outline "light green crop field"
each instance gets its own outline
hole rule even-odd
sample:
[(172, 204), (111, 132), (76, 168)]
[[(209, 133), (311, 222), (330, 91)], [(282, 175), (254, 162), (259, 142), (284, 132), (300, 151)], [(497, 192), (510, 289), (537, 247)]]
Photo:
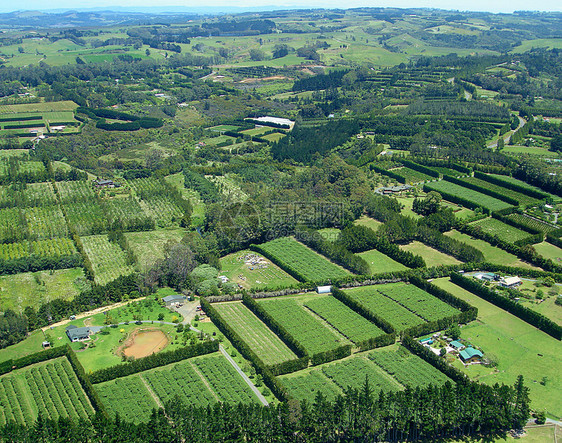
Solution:
[(514, 255), (505, 251), (486, 242), (455, 230), (452, 230), (445, 233), (444, 235), (463, 242), (480, 250), (483, 254), (486, 262), (497, 264), (533, 269), (540, 269), (521, 260)]
[[(486, 368), (481, 365), (471, 365), (464, 370), (467, 374), (481, 382), (488, 384), (500, 383), (513, 384), (519, 374), (524, 376), (526, 384), (530, 389), (531, 407), (538, 409), (546, 408), (549, 414), (560, 419), (562, 415), (562, 404), (560, 400), (562, 391), (562, 376), (560, 370), (562, 363), (562, 343), (507, 312), (452, 283), (448, 277), (433, 280), (434, 284), (450, 292), (478, 308), (478, 319), (461, 328), (461, 337), (482, 349), (485, 353), (497, 357), (498, 363), (497, 368)], [(546, 376), (545, 385), (540, 383)]]
[(369, 265), (371, 274), (375, 274), (379, 273), (388, 272), (402, 271), (408, 269), (407, 267), (382, 253), (375, 249), (356, 254), (366, 260)]
[(164, 254), (166, 247), (169, 242), (174, 243), (179, 243), (185, 234), (185, 230), (181, 228), (177, 229), (164, 229), (152, 231), (134, 232), (126, 233), (125, 236), (136, 258), (141, 269), (146, 270), (155, 264), (157, 260), (164, 258)]
[(240, 302), (232, 303), (218, 303), (213, 305), (218, 312), (227, 323), (231, 326), (266, 365), (275, 364), (298, 358), (256, 315)]
[(77, 104), (71, 101), (60, 101), (58, 102), (45, 102), (29, 104), (4, 105), (0, 105), (0, 115), (16, 113), (34, 113), (53, 112), (74, 111), (78, 106)]
[(97, 284), (105, 284), (123, 275), (130, 275), (135, 269), (126, 263), (126, 257), (124, 252), (118, 244), (109, 241), (107, 235), (92, 235), (94, 236), (81, 237), (85, 252), (92, 264), (94, 275), (94, 279)]
[(225, 256), (220, 259), (221, 269), (221, 275), (225, 275), (233, 282), (238, 284), (247, 289), (254, 288), (277, 288), (289, 286), (298, 283), (298, 281), (269, 260), (258, 254), (249, 250), (243, 250)]
[(365, 226), (371, 229), (376, 232), (381, 225), (383, 225), (383, 223), (376, 220), (372, 218), (366, 216), (362, 216), (362, 217), (356, 220), (354, 224), (359, 225)]
[(400, 249), (410, 252), (414, 254), (419, 255), (425, 260), (427, 267), (431, 267), (445, 265), (451, 265), (458, 264), (462, 263), (462, 262), (453, 257), (443, 253), (424, 244), (418, 241), (414, 241), (406, 245), (400, 245)]
[(67, 300), (72, 300), (80, 291), (88, 288), (89, 284), (85, 278), (82, 267), (69, 269), (50, 271), (42, 271), (0, 276), (0, 311), (11, 309), (17, 312), (23, 312), (26, 306), (31, 306), (35, 308), (49, 301), (58, 299)]
[(508, 242), (513, 242), (529, 237), (531, 234), (528, 233), (512, 226), (504, 223), (499, 220), (490, 217), (470, 224), (475, 227), (477, 226), (481, 228), (484, 232), (497, 236), (501, 239)]
[(562, 249), (550, 243), (546, 242), (542, 242), (534, 245), (533, 244), (533, 248), (541, 255), (545, 258), (550, 259), (559, 264), (562, 262)]

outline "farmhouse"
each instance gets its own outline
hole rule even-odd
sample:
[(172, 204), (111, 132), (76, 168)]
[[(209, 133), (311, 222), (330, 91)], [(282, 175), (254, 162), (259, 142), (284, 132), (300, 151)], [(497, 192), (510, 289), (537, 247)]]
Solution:
[(460, 357), (464, 363), (476, 363), (480, 362), (480, 361), (483, 356), (482, 352), (478, 350), (471, 347), (469, 347), (459, 352), (460, 353)]
[(98, 188), (107, 187), (111, 188), (115, 187), (115, 183), (111, 180), (110, 180), (99, 179), (94, 181), (94, 186)]
[(499, 282), (500, 286), (507, 288), (514, 288), (521, 285), (522, 283), (521, 279), (519, 277), (515, 276), (516, 277), (502, 277)]
[(70, 325), (66, 327), (66, 333), (71, 342), (74, 342), (86, 340), (90, 338), (91, 331), (89, 327), (78, 327), (74, 325)]
[(178, 304), (181, 303), (185, 302), (185, 297), (178, 294), (174, 294), (174, 295), (167, 296), (162, 299), (167, 307), (173, 306)]
[(375, 190), (375, 192), (381, 195), (392, 195), (399, 194), (405, 191), (412, 189), (412, 186), (408, 185), (399, 185), (401, 186), (382, 187)]

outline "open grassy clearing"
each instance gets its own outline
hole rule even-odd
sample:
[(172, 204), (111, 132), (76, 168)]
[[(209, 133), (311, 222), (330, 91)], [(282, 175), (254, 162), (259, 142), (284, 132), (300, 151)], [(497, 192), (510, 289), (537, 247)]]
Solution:
[(546, 242), (536, 244), (532, 246), (539, 254), (548, 259), (552, 260), (556, 263), (560, 263), (562, 260), (562, 249), (550, 243)]
[(115, 279), (120, 276), (131, 274), (135, 269), (127, 263), (126, 257), (124, 252), (118, 244), (110, 242), (106, 235), (92, 235), (94, 236), (81, 237), (85, 252), (92, 265), (94, 273), (94, 279), (97, 284), (105, 284)]
[(261, 249), (270, 255), (274, 257), (286, 267), (293, 270), (304, 277), (308, 281), (315, 281), (333, 278), (343, 277), (350, 274), (347, 270), (331, 262), (322, 256), (298, 241), (291, 237), (283, 237), (260, 245)]
[(385, 332), (376, 326), (376, 325), (355, 312), (334, 297), (330, 296), (320, 296), (306, 300), (303, 304), (312, 311), (331, 325), (335, 329), (351, 341), (356, 343), (385, 334)]
[(503, 148), (502, 152), (514, 154), (522, 154), (535, 156), (539, 157), (554, 158), (559, 158), (559, 153), (551, 151), (545, 148), (528, 146), (514, 145), (510, 145)]
[(401, 211), (402, 215), (411, 217), (415, 219), (418, 219), (422, 217), (422, 216), (413, 211), (413, 207), (414, 197), (397, 197), (396, 199), (403, 207)]
[(400, 331), (426, 322), (423, 318), (413, 313), (393, 300), (385, 296), (379, 290), (385, 285), (375, 285), (373, 286), (365, 286), (346, 290), (349, 296), (367, 309), (382, 317), (392, 325), (395, 330)]
[(214, 307), (226, 321), (241, 337), (266, 365), (276, 364), (297, 358), (295, 354), (252, 312), (240, 302), (233, 303), (218, 303), (213, 305)]
[(543, 300), (539, 300), (533, 301), (524, 300), (520, 301), (521, 304), (549, 318), (560, 325), (562, 325), (562, 306), (556, 304), (555, 301), (557, 297), (560, 297), (560, 294), (551, 296)]
[(354, 222), (357, 225), (361, 225), (369, 228), (373, 230), (373, 231), (377, 231), (380, 226), (385, 224), (381, 222), (372, 218), (366, 216), (362, 216)]
[(231, 281), (247, 289), (256, 288), (278, 288), (285, 287), (299, 282), (269, 260), (254, 252), (249, 250), (243, 250), (220, 258), (221, 270), (221, 275), (225, 275)]
[(504, 223), (499, 220), (490, 217), (470, 224), (475, 227), (479, 227), (484, 232), (497, 236), (501, 239), (508, 242), (514, 242), (528, 237), (532, 234), (528, 233), (510, 225)]
[(157, 260), (164, 258), (165, 250), (168, 244), (179, 243), (185, 234), (185, 230), (181, 228), (177, 229), (165, 229), (152, 231), (134, 232), (126, 233), (125, 236), (137, 260), (139, 267), (143, 270), (147, 270), (155, 264)]
[(366, 260), (369, 265), (371, 274), (375, 274), (379, 273), (400, 271), (408, 269), (407, 267), (382, 253), (375, 249), (356, 254)]
[(451, 265), (463, 263), (455, 258), (430, 247), (418, 241), (414, 241), (406, 245), (400, 245), (400, 249), (410, 252), (414, 254), (419, 255), (425, 260), (427, 267), (431, 267), (445, 265)]
[(517, 267), (539, 269), (534, 266), (521, 260), (516, 256), (488, 243), (483, 240), (477, 239), (468, 235), (455, 230), (452, 230), (444, 233), (444, 235), (463, 242), (478, 249), (483, 253), (485, 261), (491, 263)]
[(0, 377), (0, 426), (12, 421), (22, 424), (32, 425), (39, 415), (55, 420), (61, 417), (73, 419), (86, 418), (94, 413), (93, 408), (71, 366), (66, 357), (62, 357), (14, 371)]
[(443, 180), (442, 181), (427, 183), (426, 185), (430, 190), (434, 190), (438, 192), (442, 192), (463, 198), (471, 202), (477, 206), (483, 207), (492, 211), (496, 211), (513, 206), (503, 201), (462, 186)]
[(261, 299), (256, 301), (298, 341), (301, 343), (310, 355), (336, 348), (341, 345), (350, 343), (343, 335), (338, 332), (327, 323), (302, 306), (303, 300), (296, 297), (282, 297), (284, 298), (266, 299)]
[[(498, 364), (497, 368), (486, 368), (481, 365), (471, 365), (464, 369), (467, 374), (481, 382), (489, 384), (500, 383), (513, 384), (520, 373), (524, 376), (526, 384), (530, 389), (531, 407), (541, 409), (545, 407), (550, 415), (560, 418), (562, 414), (562, 404), (559, 399), (562, 391), (562, 379), (559, 369), (562, 363), (562, 344), (557, 340), (542, 332), (516, 317), (454, 284), (447, 278), (440, 278), (432, 281), (438, 286), (463, 299), (478, 309), (478, 319), (461, 328), (461, 337), (481, 348), (484, 352), (497, 358)], [(539, 383), (546, 376), (546, 385)]]
[(23, 312), (26, 306), (36, 307), (56, 299), (71, 300), (81, 291), (86, 289), (90, 286), (84, 275), (83, 268), (72, 268), (68, 269), (49, 271), (42, 271), (0, 276), (0, 311), (11, 309), (17, 312)]

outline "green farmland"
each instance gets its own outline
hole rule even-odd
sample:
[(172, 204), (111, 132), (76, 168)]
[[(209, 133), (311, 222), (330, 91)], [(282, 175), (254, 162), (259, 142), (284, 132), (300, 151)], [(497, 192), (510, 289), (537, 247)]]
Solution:
[(491, 211), (498, 211), (512, 206), (510, 204), (498, 199), (462, 186), (443, 180), (442, 181), (427, 183), (425, 186), (431, 190), (444, 193), (446, 199), (448, 194), (453, 196), (462, 198), (472, 203), (476, 207), (482, 207)]

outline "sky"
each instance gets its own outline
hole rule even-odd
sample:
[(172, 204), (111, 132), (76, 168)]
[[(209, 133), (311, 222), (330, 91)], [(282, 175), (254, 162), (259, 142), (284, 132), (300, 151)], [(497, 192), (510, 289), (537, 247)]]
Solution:
[(342, 5), (342, 1), (332, 0), (241, 0), (234, 1), (224, 0), (208, 0), (203, 3), (191, 0), (23, 0), (23, 2), (12, 2), (8, 0), (0, 0), (0, 12), (10, 12), (16, 10), (27, 10), (72, 9), (102, 7), (110, 9), (115, 6), (128, 7), (172, 6), (193, 7), (198, 8), (202, 6), (259, 7), (267, 6), (269, 10), (289, 8), (348, 8), (364, 6), (377, 7), (418, 7), (435, 8), (451, 10), (461, 10), (500, 12), (512, 12), (516, 10), (531, 10), (552, 11), (562, 11), (562, 0), (543, 0), (538, 4), (524, 0), (473, 0), (469, 1), (463, 0), (348, 0)]

